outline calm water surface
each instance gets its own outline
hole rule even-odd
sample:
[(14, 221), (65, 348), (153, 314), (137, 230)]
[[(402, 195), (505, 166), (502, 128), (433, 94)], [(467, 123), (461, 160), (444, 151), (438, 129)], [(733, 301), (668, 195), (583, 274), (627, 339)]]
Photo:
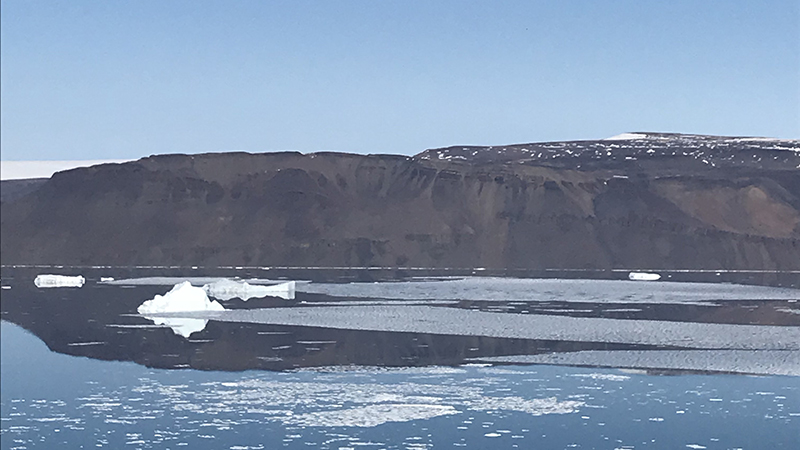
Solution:
[[(343, 278), (312, 271), (276, 274), (267, 272), (179, 273), (175, 271), (70, 268), (2, 269), (2, 325), (0, 438), (2, 448), (185, 448), (234, 449), (309, 448), (332, 449), (381, 448), (692, 448), (725, 449), (800, 448), (800, 308), (797, 289), (690, 283), (638, 283), (619, 280), (527, 280), (496, 278), (432, 278), (333, 283)], [(267, 298), (221, 302), (231, 311), (172, 315), (162, 326), (136, 314), (137, 305), (171, 289), (177, 278), (100, 283), (100, 277), (135, 279), (184, 275), (277, 279), (283, 277), (314, 282), (299, 285), (295, 299)], [(82, 288), (37, 289), (32, 282), (37, 273), (83, 274), (88, 280)], [(188, 324), (198, 330), (185, 337), (175, 330)]]

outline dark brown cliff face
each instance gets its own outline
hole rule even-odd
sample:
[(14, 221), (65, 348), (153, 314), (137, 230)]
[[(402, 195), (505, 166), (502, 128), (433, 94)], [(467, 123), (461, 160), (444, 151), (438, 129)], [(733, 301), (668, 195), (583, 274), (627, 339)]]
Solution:
[(2, 204), (2, 264), (361, 266), (536, 268), (671, 268), (800, 270), (800, 154), (797, 141), (753, 141), (718, 138), (652, 135), (650, 140), (536, 144), (498, 148), (457, 147), (427, 151), (415, 157), (313, 153), (167, 155), (58, 173), (32, 194)]

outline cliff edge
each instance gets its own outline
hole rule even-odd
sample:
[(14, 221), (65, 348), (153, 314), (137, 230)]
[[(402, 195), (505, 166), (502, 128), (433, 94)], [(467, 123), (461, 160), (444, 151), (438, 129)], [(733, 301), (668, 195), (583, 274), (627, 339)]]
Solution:
[(332, 153), (228, 153), (154, 156), (123, 164), (108, 164), (59, 172), (31, 192), (1, 202), (0, 255), (4, 264), (344, 266), (540, 268), (598, 268), (800, 270), (800, 141), (631, 132), (608, 140), (522, 144), (494, 147), (458, 146), (428, 150), (413, 157)]

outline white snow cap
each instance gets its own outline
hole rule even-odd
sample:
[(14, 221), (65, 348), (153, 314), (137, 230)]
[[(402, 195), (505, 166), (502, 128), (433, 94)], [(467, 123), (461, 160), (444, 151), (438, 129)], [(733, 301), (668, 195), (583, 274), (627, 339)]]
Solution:
[(71, 287), (82, 287), (85, 282), (84, 276), (68, 276), (60, 275), (42, 274), (35, 277), (34, 284), (39, 288)]
[(624, 140), (645, 139), (649, 137), (645, 134), (633, 133), (624, 133), (603, 139), (608, 141), (619, 140)]
[(216, 301), (210, 301), (205, 291), (201, 288), (192, 286), (190, 282), (186, 281), (175, 285), (171, 290), (164, 295), (156, 295), (153, 299), (143, 302), (136, 310), (141, 314), (150, 314), (180, 312), (203, 311), (222, 311), (226, 308)]

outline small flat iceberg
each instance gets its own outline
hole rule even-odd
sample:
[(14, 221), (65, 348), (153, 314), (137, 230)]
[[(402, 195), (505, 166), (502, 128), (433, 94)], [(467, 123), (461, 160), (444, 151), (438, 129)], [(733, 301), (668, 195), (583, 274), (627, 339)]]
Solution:
[(85, 282), (84, 276), (70, 276), (46, 274), (40, 274), (35, 278), (34, 283), (38, 288), (74, 287), (81, 288)]
[(141, 315), (180, 312), (211, 311), (222, 311), (226, 309), (218, 302), (210, 300), (204, 289), (192, 286), (190, 282), (186, 281), (175, 285), (170, 291), (163, 295), (157, 295), (152, 299), (144, 302), (136, 309)]
[(661, 275), (656, 273), (640, 272), (630, 272), (628, 276), (629, 279), (635, 281), (656, 281), (661, 279)]
[(223, 301), (235, 298), (239, 298), (246, 301), (252, 298), (262, 298), (266, 296), (273, 296), (291, 300), (295, 298), (296, 282), (291, 281), (274, 285), (262, 286), (264, 285), (252, 285), (248, 283), (226, 279), (222, 279), (209, 284), (204, 285), (202, 289), (210, 296)]

